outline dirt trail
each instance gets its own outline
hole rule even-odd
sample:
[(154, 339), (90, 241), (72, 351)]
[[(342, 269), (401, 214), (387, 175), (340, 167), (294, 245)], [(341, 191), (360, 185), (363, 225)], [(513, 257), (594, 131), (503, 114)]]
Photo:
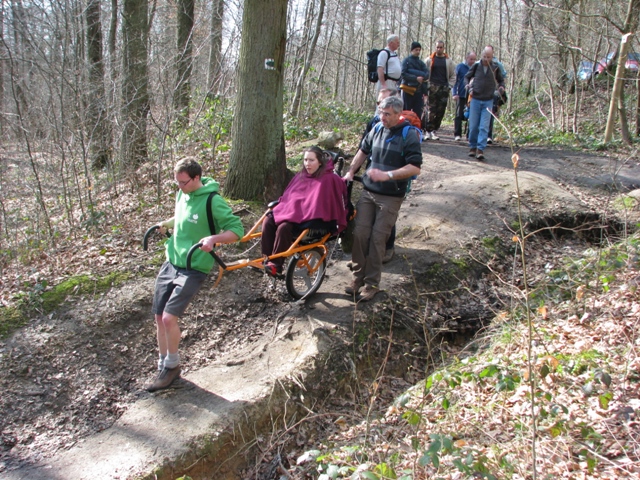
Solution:
[[(233, 448), (246, 442), (263, 425), (268, 425), (274, 412), (282, 413), (290, 395), (298, 395), (302, 403), (328, 360), (337, 361), (330, 354), (357, 316), (370, 312), (371, 304), (356, 307), (342, 292), (350, 278), (345, 256), (333, 260), (321, 290), (304, 304), (290, 303), (283, 287), (246, 270), (225, 275), (218, 289), (201, 293), (184, 320), (184, 375), (174, 388), (158, 394), (149, 394), (141, 387), (153, 375), (154, 351), (153, 327), (149, 312), (153, 279), (147, 277), (101, 296), (77, 300), (64, 312), (34, 322), (0, 345), (0, 386), (3, 390), (0, 455), (0, 476), (7, 479), (126, 478), (151, 472), (155, 466), (164, 465), (166, 475), (172, 463), (186, 465), (204, 452), (222, 448), (229, 460), (220, 467), (214, 478), (236, 478), (240, 458), (231, 455)], [(444, 132), (440, 141), (425, 142), (423, 170), (400, 213), (395, 259), (385, 266), (381, 287), (390, 295), (419, 271), (415, 266), (446, 262), (460, 253), (469, 243), (489, 237), (511, 238), (506, 226), (514, 222), (517, 197), (510, 149), (496, 145), (487, 149), (485, 163), (467, 157), (468, 148)], [(613, 204), (616, 193), (640, 187), (640, 165), (636, 160), (621, 164), (604, 157), (588, 156), (580, 153), (533, 148), (521, 150), (518, 176), (521, 205), (526, 219), (591, 214)], [(216, 442), (224, 437), (224, 447)]]

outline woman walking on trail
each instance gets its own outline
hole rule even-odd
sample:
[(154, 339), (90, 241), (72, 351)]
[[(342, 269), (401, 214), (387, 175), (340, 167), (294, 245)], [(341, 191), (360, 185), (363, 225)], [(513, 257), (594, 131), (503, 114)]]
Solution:
[[(304, 151), (303, 167), (293, 178), (280, 198), (277, 206), (266, 216), (262, 226), (261, 246), (263, 255), (268, 256), (286, 251), (292, 245), (294, 238), (307, 228), (326, 230), (331, 233), (341, 232), (347, 226), (347, 190), (345, 181), (333, 172), (333, 162), (329, 155), (317, 146), (313, 146)], [(265, 271), (270, 275), (274, 276), (282, 274), (285, 257), (279, 257), (265, 262)]]

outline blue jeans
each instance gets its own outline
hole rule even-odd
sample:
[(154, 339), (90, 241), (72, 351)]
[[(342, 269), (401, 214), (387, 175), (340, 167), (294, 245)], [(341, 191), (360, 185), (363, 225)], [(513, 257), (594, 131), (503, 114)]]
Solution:
[(469, 124), (469, 147), (484, 151), (487, 145), (487, 140), (491, 117), (491, 113), (493, 106), (493, 98), (488, 100), (479, 100), (475, 98), (472, 98), (470, 104), (468, 126)]

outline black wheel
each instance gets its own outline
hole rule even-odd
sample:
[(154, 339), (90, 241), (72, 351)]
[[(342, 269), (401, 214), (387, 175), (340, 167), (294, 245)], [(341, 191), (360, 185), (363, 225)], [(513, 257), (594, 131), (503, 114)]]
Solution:
[(287, 290), (292, 297), (297, 300), (307, 295), (310, 295), (316, 292), (322, 284), (326, 270), (326, 259), (325, 250), (321, 248), (314, 248), (294, 255), (291, 259), (288, 265), (286, 275), (286, 284)]

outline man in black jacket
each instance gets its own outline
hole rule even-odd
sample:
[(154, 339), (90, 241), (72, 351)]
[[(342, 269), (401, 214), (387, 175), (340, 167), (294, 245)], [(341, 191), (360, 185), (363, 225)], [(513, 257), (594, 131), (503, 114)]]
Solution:
[(426, 65), (420, 58), (422, 48), (419, 42), (412, 42), (411, 46), (410, 55), (403, 60), (402, 67), (402, 80), (400, 88), (403, 92), (404, 110), (410, 110), (417, 114), (417, 118), (422, 118), (424, 107), (423, 95), (427, 92), (425, 88), (427, 86), (428, 74)]
[(483, 51), (481, 61), (473, 65), (465, 77), (471, 97), (469, 112), (469, 156), (474, 157), (479, 160), (484, 160), (484, 151), (486, 147), (495, 91), (498, 91), (501, 96), (504, 92), (504, 79), (499, 67), (493, 60), (493, 50), (487, 46)]
[(352, 254), (353, 276), (351, 284), (345, 289), (346, 293), (355, 297), (364, 286), (359, 301), (369, 301), (378, 293), (386, 241), (396, 221), (398, 213), (406, 193), (408, 181), (411, 177), (420, 173), (422, 158), (419, 132), (405, 120), (401, 121), (403, 103), (400, 98), (392, 96), (385, 99), (379, 105), (381, 125), (372, 129), (370, 133), (365, 137), (344, 178), (350, 181), (370, 154), (372, 163), (363, 176), (363, 190), (356, 207), (357, 213)]

